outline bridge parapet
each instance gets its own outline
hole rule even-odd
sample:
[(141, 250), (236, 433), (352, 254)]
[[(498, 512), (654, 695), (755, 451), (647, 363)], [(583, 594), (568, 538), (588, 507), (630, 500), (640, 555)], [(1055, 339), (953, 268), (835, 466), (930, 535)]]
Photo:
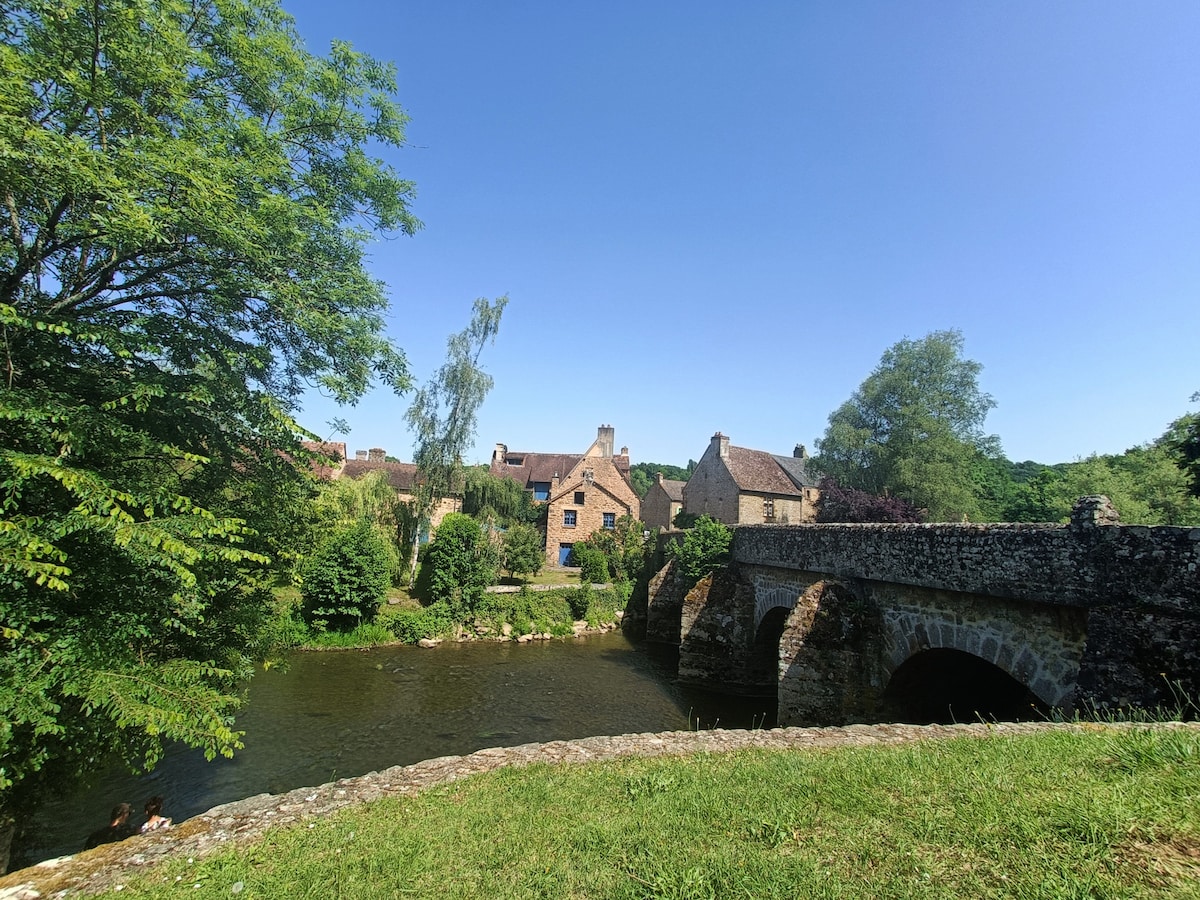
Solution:
[(1200, 528), (1116, 525), (964, 524), (828, 524), (739, 526), (733, 531), (732, 558), (740, 564), (825, 573), (848, 579), (862, 579), (1086, 607), (1149, 604), (1162, 608), (1195, 609), (1200, 603)]

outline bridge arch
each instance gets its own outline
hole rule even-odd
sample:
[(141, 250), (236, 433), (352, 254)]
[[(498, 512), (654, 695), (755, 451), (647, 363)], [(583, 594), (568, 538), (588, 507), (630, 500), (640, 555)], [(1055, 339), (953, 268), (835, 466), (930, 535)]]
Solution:
[(881, 678), (885, 686), (917, 656), (939, 650), (934, 658), (952, 659), (946, 652), (958, 653), (985, 662), (1027, 688), (1045, 707), (1072, 707), (1086, 631), (1086, 614), (1081, 610), (1016, 601), (908, 587), (892, 586), (881, 616)]

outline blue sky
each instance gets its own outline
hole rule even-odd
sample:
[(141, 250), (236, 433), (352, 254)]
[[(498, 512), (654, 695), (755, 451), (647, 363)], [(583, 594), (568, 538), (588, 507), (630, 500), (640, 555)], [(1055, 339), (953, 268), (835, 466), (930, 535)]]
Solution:
[[(475, 297), (510, 296), (497, 341), (483, 359), (496, 384), (480, 413), (477, 444), (467, 462), (486, 462), (496, 441), (524, 451), (582, 452), (600, 424), (612, 424), (634, 460), (685, 465), (719, 429), (735, 444), (784, 454), (821, 436), (830, 413), (867, 377), (891, 343), (949, 327), (963, 331), (967, 356), (983, 364), (980, 384), (997, 402), (986, 423), (1011, 459), (1052, 463), (1123, 450), (1159, 436), (1200, 388), (1200, 3), (940, 3), (394, 2), (283, 0), (311, 52), (325, 53), (334, 37), (398, 66), (398, 99), (411, 118), (408, 146), (386, 159), (418, 185), (419, 234), (374, 242), (369, 265), (392, 293), (389, 329), (421, 381), (441, 364), (448, 335), (465, 327)], [(310, 395), (301, 420), (323, 436), (335, 414), (350, 422), (350, 450), (377, 446), (411, 460), (404, 399), (378, 390), (349, 410)]]

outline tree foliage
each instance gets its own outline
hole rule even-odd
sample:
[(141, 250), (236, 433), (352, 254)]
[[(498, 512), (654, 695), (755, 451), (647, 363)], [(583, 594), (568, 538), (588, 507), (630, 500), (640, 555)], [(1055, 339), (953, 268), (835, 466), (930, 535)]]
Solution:
[(444, 518), (425, 553), (423, 567), (427, 573), (431, 601), (446, 603), (461, 622), (473, 614), (486, 588), (494, 582), (499, 562), (497, 549), (475, 518), (459, 513), (451, 513)]
[(343, 402), (359, 396), (375, 375), (399, 390), (408, 384), (404, 357), (382, 335), (385, 292), (363, 269), (363, 247), (371, 228), (413, 231), (419, 225), (407, 209), (413, 186), (368, 154), (369, 148), (402, 145), (405, 116), (393, 101), (393, 71), (337, 42), (326, 59), (305, 52), (289, 18), (272, 0), (20, 0), (0, 5), (0, 487), (0, 821), (88, 759), (113, 751), (152, 765), (164, 737), (227, 754), (240, 745), (228, 714), (237, 706), (233, 688), (262, 649), (266, 608), (261, 578), (267, 560), (291, 553), (311, 486), (292, 461), (304, 460), (293, 415), (303, 389), (314, 384)]
[(921, 521), (920, 511), (902, 499), (895, 497), (881, 497), (851, 488), (842, 488), (833, 478), (826, 476), (820, 481), (820, 493), (816, 522), (821, 523), (915, 523)]
[[(1194, 497), (1200, 497), (1200, 413), (1191, 413), (1174, 422), (1169, 434), (1167, 446), (1170, 451), (1175, 454), (1177, 463), (1189, 480), (1189, 490)], [(1200, 391), (1190, 397), (1193, 403), (1200, 402)]]
[(543, 508), (533, 502), (531, 493), (515, 480), (492, 475), (485, 466), (472, 466), (464, 471), (464, 480), (462, 512), (478, 517), (489, 510), (504, 524), (517, 523), (531, 524), (537, 520)]
[(697, 464), (695, 460), (689, 460), (687, 467), (680, 467), (668, 464), (644, 462), (632, 464), (630, 468), (630, 480), (632, 488), (640, 499), (644, 498), (651, 487), (657, 479), (657, 474), (661, 473), (666, 480), (688, 481)]
[(904, 339), (885, 351), (878, 366), (851, 397), (830, 416), (828, 427), (819, 443), (815, 466), (844, 486), (873, 494), (899, 497), (928, 512), (930, 521), (956, 520), (965, 516), (977, 517), (979, 510), (971, 475), (978, 457), (999, 455), (998, 441), (983, 432), (983, 422), (995, 402), (978, 388), (979, 363), (963, 358), (963, 339), (960, 331), (936, 331), (917, 341)]
[(503, 568), (507, 570), (511, 576), (530, 576), (538, 574), (545, 562), (545, 554), (542, 537), (536, 528), (522, 523), (510, 524), (503, 534), (501, 551)]
[(437, 503), (463, 481), (462, 459), (474, 439), (478, 410), (493, 384), (492, 378), (479, 368), (479, 360), (485, 347), (495, 339), (508, 297), (490, 301), (481, 297), (474, 302), (472, 318), (467, 328), (448, 339), (447, 358), (434, 377), (416, 392), (404, 417), (416, 437), (414, 460), (420, 476), (412, 506), (410, 518), (417, 525), (412, 530), (412, 577), (416, 575), (416, 542), (422, 523), (428, 520)]
[(306, 624), (318, 630), (349, 631), (365, 620), (372, 620), (385, 600), (394, 570), (394, 557), (373, 524), (365, 519), (347, 526), (343, 526), (328, 536), (308, 559), (303, 569), (301, 592), (303, 603), (302, 611)]
[(681, 542), (670, 545), (669, 552), (677, 562), (681, 573), (693, 585), (719, 567), (729, 562), (732, 537), (732, 531), (724, 524), (706, 515), (702, 514)]
[[(396, 491), (391, 485), (385, 472), (376, 470), (357, 478), (343, 477), (321, 484), (314, 505), (314, 528), (323, 534), (339, 528), (365, 521), (373, 527), (383, 544), (389, 560), (389, 577), (394, 581), (400, 576), (402, 552), (401, 535), (402, 523), (400, 505)], [(323, 539), (319, 534), (317, 543)]]

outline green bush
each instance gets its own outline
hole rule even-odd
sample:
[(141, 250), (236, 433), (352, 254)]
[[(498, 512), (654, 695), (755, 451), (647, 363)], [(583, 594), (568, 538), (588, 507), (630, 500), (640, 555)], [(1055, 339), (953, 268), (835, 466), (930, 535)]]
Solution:
[(705, 515), (700, 517), (681, 543), (670, 545), (669, 552), (674, 556), (684, 576), (692, 585), (729, 561), (732, 531), (722, 523)]
[(428, 569), (429, 595), (434, 601), (447, 603), (462, 622), (475, 614), (476, 607), (483, 597), (486, 587), (493, 583), (497, 572), (499, 557), (497, 549), (491, 544), (479, 523), (468, 515), (452, 513), (444, 518), (426, 552), (422, 569)]
[(429, 606), (419, 608), (407, 607), (387, 607), (380, 615), (379, 624), (385, 627), (399, 640), (405, 643), (415, 643), (423, 638), (436, 638), (451, 634), (459, 623), (449, 606), (443, 603), (435, 603)]
[(391, 558), (376, 529), (366, 521), (336, 530), (304, 564), (302, 571), (302, 615), (308, 626), (316, 631), (349, 631), (365, 620), (372, 620), (385, 599), (391, 582), (392, 566)]
[(592, 600), (593, 590), (589, 581), (584, 581), (579, 588), (573, 591), (567, 598), (573, 619), (578, 620), (585, 619)]
[(576, 565), (580, 567), (580, 579), (582, 583), (607, 583), (609, 579), (609, 571), (608, 556), (600, 549), (586, 542), (578, 542), (574, 546), (572, 551)]

